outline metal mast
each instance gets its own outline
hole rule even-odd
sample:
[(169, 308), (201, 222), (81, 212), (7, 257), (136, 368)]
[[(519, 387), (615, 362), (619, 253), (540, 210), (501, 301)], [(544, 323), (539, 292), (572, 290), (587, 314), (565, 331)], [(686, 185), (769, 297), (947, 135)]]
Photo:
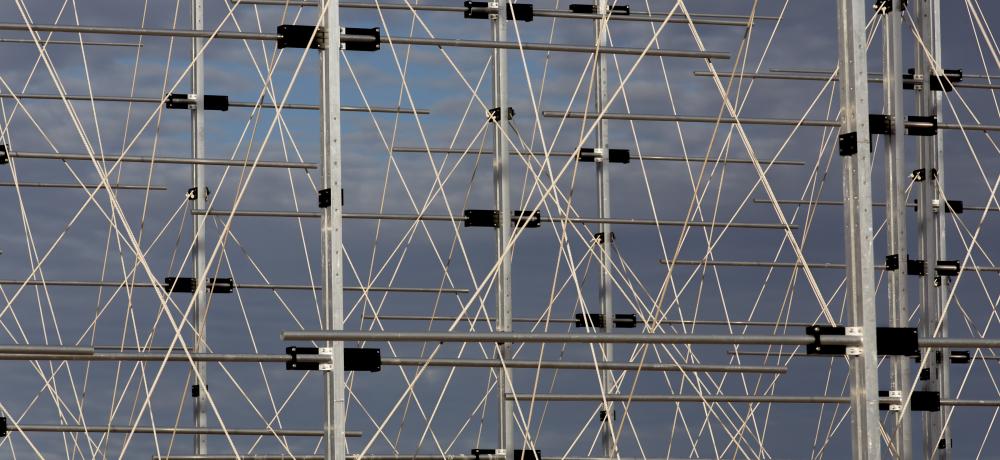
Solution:
[[(328, 330), (343, 330), (344, 317), (343, 298), (343, 282), (342, 168), (340, 71), (341, 29), (339, 19), (339, 0), (322, 0), (320, 24), (325, 35), (321, 37), (317, 35), (313, 40), (323, 40), (320, 51), (321, 69), (321, 158), (322, 194), (326, 194), (326, 200), (321, 201), (322, 300), (325, 313), (324, 328)], [(328, 460), (344, 460), (346, 456), (346, 417), (344, 357), (344, 341), (325, 341), (331, 358), (330, 369), (324, 372), (324, 390), (326, 406), (324, 426), (324, 457)]]
[[(192, 40), (191, 96), (195, 99), (192, 111), (192, 155), (194, 159), (203, 158), (205, 151), (204, 100), (205, 79), (204, 58), (200, 52), (204, 44), (204, 38), (195, 36)], [(207, 363), (200, 362), (195, 364), (200, 380), (195, 379), (192, 393), (194, 402), (193, 413), (195, 428), (207, 427), (207, 403), (203, 386), (207, 386)], [(194, 254), (193, 263), (193, 278), (199, 281), (207, 270), (205, 250), (206, 246), (205, 223), (208, 216), (196, 215), (193, 219)], [(194, 291), (195, 318), (194, 322), (196, 327), (195, 353), (206, 353), (207, 311), (208, 307), (207, 288)], [(192, 168), (192, 189), (189, 193), (189, 198), (194, 209), (207, 209), (207, 193), (204, 166), (196, 163)], [(194, 30), (204, 30), (204, 9), (203, 0), (192, 0), (192, 25)], [(194, 451), (197, 456), (207, 454), (207, 436), (199, 433), (194, 436)]]
[[(511, 219), (512, 215), (509, 194), (509, 146), (505, 139), (508, 122), (508, 111), (507, 50), (499, 48), (493, 50), (493, 90), (494, 156), (494, 186), (495, 208), (499, 214), (496, 231), (497, 255), (500, 266), (497, 276), (497, 330), (503, 332), (512, 331), (512, 295), (511, 268), (512, 256), (510, 252), (506, 252), (511, 236)], [(498, 448), (506, 453), (508, 460), (513, 459), (514, 436), (513, 429), (513, 401), (508, 400), (507, 395), (511, 389), (508, 369), (500, 368), (498, 372)], [(507, 42), (507, 24), (508, 4), (507, 0), (498, 0), (497, 5), (497, 13), (491, 16), (492, 39), (496, 42)], [(502, 361), (508, 360), (511, 346), (507, 343), (497, 344)]]
[[(906, 261), (908, 257), (906, 231), (906, 187), (904, 168), (905, 160), (905, 114), (902, 96), (902, 44), (901, 33), (903, 17), (903, 0), (892, 0), (885, 3), (883, 35), (883, 98), (887, 116), (890, 121), (890, 134), (885, 136), (886, 210), (887, 254), (896, 261), (896, 269), (887, 272), (888, 284), (888, 307), (890, 327), (908, 327), (909, 312), (908, 307)], [(896, 459), (913, 459), (910, 410), (895, 411), (895, 424), (892, 439)], [(911, 367), (909, 358), (905, 356), (892, 356), (891, 361), (891, 377), (890, 392), (908, 392), (911, 385)]]
[(862, 0), (840, 0), (838, 4), (838, 27), (840, 87), (842, 118), (840, 141), (843, 169), (845, 256), (847, 268), (847, 288), (849, 315), (849, 335), (860, 335), (862, 340), (861, 346), (848, 352), (851, 386), (852, 449), (854, 460), (879, 460), (881, 444), (878, 393), (878, 380), (875, 327), (874, 276), (871, 182), (871, 156), (868, 121), (869, 110), (868, 105), (867, 45), (865, 31), (866, 2)]
[[(604, 320), (603, 332), (610, 333), (614, 326), (614, 316), (610, 275), (610, 252), (613, 236), (610, 223), (604, 222), (599, 224), (598, 253), (601, 259), (599, 282), (599, 303)], [(610, 218), (610, 195), (608, 122), (602, 118), (597, 124), (596, 129), (595, 159), (598, 217), (602, 219)], [(600, 114), (607, 102), (607, 63), (604, 53), (599, 52), (595, 55), (594, 86), (595, 114)], [(602, 413), (601, 437), (605, 458), (615, 458), (617, 450), (612, 433), (615, 416), (613, 405), (609, 400)], [(603, 16), (594, 20), (595, 40), (595, 48), (601, 51), (607, 44), (607, 18), (610, 14), (608, 0), (594, 0), (594, 13)], [(606, 369), (601, 372), (601, 386), (606, 394), (613, 394), (617, 391), (612, 388), (614, 381), (613, 370)], [(614, 361), (613, 344), (602, 344), (602, 361)]]
[[(948, 323), (942, 312), (948, 279), (937, 274), (937, 262), (945, 259), (944, 212), (936, 212), (934, 204), (940, 197), (937, 189), (942, 186), (942, 135), (937, 135), (918, 138), (918, 151), (924, 180), (919, 184), (918, 227), (922, 258), (925, 264), (925, 275), (921, 280), (921, 309), (920, 332), (925, 337), (948, 337)], [(916, 4), (915, 16), (920, 39), (916, 43), (915, 73), (923, 84), (917, 86), (917, 114), (921, 116), (934, 116), (940, 118), (941, 93), (934, 90), (936, 75), (941, 71), (940, 0), (918, 0)], [(950, 435), (945, 425), (945, 412), (925, 413), (923, 421), (924, 457), (930, 459), (946, 459), (950, 457)], [(941, 399), (949, 397), (949, 379), (950, 349), (934, 351), (927, 359), (928, 377), (923, 383), (923, 389), (929, 391), (939, 391)], [(938, 207), (943, 210), (944, 202)]]

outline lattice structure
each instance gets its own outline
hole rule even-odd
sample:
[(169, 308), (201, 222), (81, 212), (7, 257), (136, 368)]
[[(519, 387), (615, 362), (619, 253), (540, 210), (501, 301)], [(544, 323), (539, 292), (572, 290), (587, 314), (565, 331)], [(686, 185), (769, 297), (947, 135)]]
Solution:
[(978, 1), (888, 0), (661, 2), (459, 1), (343, 2), (336, 0), (5, 0), (0, 47), (8, 53), (0, 77), (0, 165), (4, 195), (0, 327), (0, 451), (11, 458), (322, 459), (572, 460), (715, 458), (990, 458), (998, 406), (996, 262), (1000, 146), (995, 141), (1000, 50), (989, 24), (1000, 8)]

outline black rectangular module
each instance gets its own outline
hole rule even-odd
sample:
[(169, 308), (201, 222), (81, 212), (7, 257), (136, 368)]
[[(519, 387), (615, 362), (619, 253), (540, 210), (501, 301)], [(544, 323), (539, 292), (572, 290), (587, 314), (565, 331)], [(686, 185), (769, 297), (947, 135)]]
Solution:
[(848, 133), (842, 134), (838, 137), (839, 152), (841, 156), (850, 156), (855, 155), (858, 151), (858, 138), (856, 132), (852, 132)]
[(918, 340), (918, 332), (916, 328), (896, 327), (878, 327), (876, 330), (876, 347), (878, 355), (911, 356), (919, 355)]
[(470, 209), (464, 211), (465, 220), (464, 227), (499, 227), (499, 215), (498, 211), (492, 210)]
[(318, 191), (318, 208), (327, 208), (332, 205), (331, 192), (331, 188), (326, 188)]
[(815, 325), (806, 327), (806, 333), (814, 337), (814, 342), (807, 345), (807, 354), (812, 355), (841, 355), (846, 354), (846, 346), (842, 345), (826, 345), (822, 344), (822, 337), (828, 335), (845, 335), (846, 329), (841, 326), (827, 326)]
[(164, 289), (168, 292), (176, 292), (193, 293), (195, 292), (196, 284), (194, 278), (186, 277), (165, 277)]
[(933, 136), (937, 134), (938, 125), (937, 116), (907, 116), (907, 124), (918, 124), (915, 126), (907, 126), (906, 131), (908, 135), (919, 136)]
[(379, 348), (344, 348), (344, 365), (345, 371), (356, 371), (379, 372), (381, 369), (381, 356)]
[(626, 164), (630, 162), (630, 149), (608, 149), (608, 154), (607, 158), (609, 163), (615, 163)]
[(540, 212), (538, 211), (514, 210), (516, 211), (512, 211), (512, 222), (516, 227), (536, 228), (540, 227), (541, 221)]
[(277, 49), (290, 48), (302, 48), (321, 49), (324, 47), (325, 35), (323, 28), (319, 27), (304, 25), (293, 25), (286, 24), (277, 26), (277, 34), (281, 36), (277, 41)]
[(575, 314), (575, 326), (578, 327), (605, 328), (605, 318), (603, 314), (599, 313), (590, 313), (586, 314), (580, 313)]
[(940, 399), (940, 393), (936, 391), (914, 391), (910, 399), (911, 410), (917, 412), (936, 412), (940, 411), (941, 404)]
[(349, 28), (344, 28), (344, 32), (341, 37), (341, 41), (344, 50), (355, 51), (379, 51), (381, 43), (380, 27), (368, 28)]
[(869, 124), (870, 134), (875, 135), (875, 134), (888, 135), (893, 134), (892, 129), (892, 121), (891, 116), (883, 114), (869, 114)]
[(638, 321), (636, 314), (620, 314), (616, 313), (614, 319), (614, 326), (617, 328), (636, 328)]

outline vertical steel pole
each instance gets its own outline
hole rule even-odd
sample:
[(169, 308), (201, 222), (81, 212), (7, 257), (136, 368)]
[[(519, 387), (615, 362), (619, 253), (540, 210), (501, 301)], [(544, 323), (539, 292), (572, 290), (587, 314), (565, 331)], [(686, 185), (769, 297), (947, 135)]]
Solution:
[[(494, 185), (495, 207), (500, 216), (496, 231), (497, 255), (500, 266), (497, 283), (497, 331), (512, 331), (511, 252), (504, 254), (511, 238), (511, 210), (509, 192), (509, 145), (505, 138), (508, 122), (507, 50), (496, 48), (493, 52), (493, 105), (497, 112), (494, 122)], [(513, 459), (514, 436), (513, 423), (513, 401), (507, 400), (507, 395), (511, 390), (510, 386), (509, 369), (500, 368), (498, 374), (498, 449), (504, 449), (509, 460)], [(507, 0), (498, 0), (498, 13), (491, 19), (492, 33), (494, 41), (503, 42), (507, 41)], [(510, 344), (499, 344), (499, 351), (504, 361), (510, 357)]]
[[(596, 126), (595, 164), (596, 172), (598, 214), (599, 218), (610, 218), (610, 195), (608, 122), (602, 119)], [(599, 301), (601, 312), (604, 316), (604, 333), (610, 333), (614, 325), (614, 315), (610, 282), (610, 252), (612, 241), (611, 225), (602, 222), (599, 226), (600, 238), (598, 252), (601, 258), (601, 267), (599, 281)], [(594, 89), (595, 113), (600, 113), (607, 101), (607, 62), (604, 54), (600, 53), (595, 56)], [(617, 450), (612, 436), (613, 422), (615, 418), (614, 406), (610, 401), (604, 408), (604, 420), (602, 420), (601, 435), (605, 458), (615, 458)], [(595, 19), (595, 46), (599, 49), (604, 48), (608, 41), (607, 19)], [(603, 370), (601, 374), (602, 386), (608, 394), (616, 393), (611, 387), (614, 382), (612, 370)], [(608, 0), (594, 0), (595, 13), (605, 16), (609, 14)], [(613, 344), (603, 344), (602, 360), (613, 361)]]
[[(926, 275), (921, 279), (921, 313), (920, 328), (921, 336), (948, 337), (948, 324), (942, 310), (946, 293), (947, 279), (936, 275), (937, 262), (945, 257), (943, 204), (936, 209), (933, 204), (939, 199), (938, 187), (942, 187), (943, 168), (942, 162), (943, 136), (939, 135), (918, 138), (918, 149), (921, 168), (925, 170), (923, 182), (919, 183), (918, 220), (922, 258), (925, 262)], [(940, 117), (941, 92), (931, 91), (931, 85), (935, 72), (931, 58), (940, 65), (941, 59), (940, 14), (940, 0), (918, 0), (915, 5), (921, 44), (916, 42), (915, 73), (921, 76), (922, 84), (917, 89), (917, 115)], [(930, 459), (946, 459), (950, 457), (950, 434), (945, 427), (945, 412), (927, 412), (923, 418), (924, 457)], [(929, 391), (939, 391), (941, 399), (949, 397), (949, 379), (950, 349), (933, 350), (927, 362), (929, 370), (928, 379), (923, 381), (923, 389)], [(939, 322), (941, 326), (937, 333)]]
[[(884, 12), (883, 87), (884, 103), (891, 122), (891, 133), (886, 136), (885, 158), (886, 184), (887, 254), (896, 256), (901, 266), (893, 271), (888, 271), (889, 320), (891, 327), (907, 327), (909, 322), (906, 263), (908, 257), (906, 230), (906, 186), (904, 169), (905, 159), (905, 114), (902, 93), (902, 42), (901, 33), (903, 17), (903, 0), (893, 0), (889, 3), (891, 10)], [(895, 412), (895, 427), (893, 433), (893, 442), (897, 459), (912, 460), (912, 434), (910, 410)], [(911, 366), (909, 356), (893, 356), (891, 360), (891, 391), (908, 392), (911, 386)]]
[[(196, 100), (192, 113), (192, 155), (194, 159), (202, 158), (205, 149), (204, 102), (205, 72), (203, 55), (198, 54), (204, 44), (204, 38), (192, 38), (192, 46), (191, 93)], [(206, 270), (206, 247), (205, 224), (207, 216), (198, 215), (193, 217), (194, 256), (193, 261), (193, 277), (197, 281)], [(202, 353), (206, 352), (207, 336), (207, 290), (201, 289), (194, 292), (196, 337), (195, 344), (195, 353)], [(198, 389), (193, 396), (193, 415), (195, 427), (207, 427), (207, 403), (203, 386), (207, 386), (207, 363), (200, 362), (195, 364), (197, 371), (202, 377), (201, 383), (195, 379), (194, 383)], [(203, 165), (193, 165), (192, 170), (193, 199), (191, 203), (194, 209), (207, 209), (207, 191)], [(192, 25), (194, 30), (202, 30), (204, 26), (204, 9), (203, 0), (192, 0)], [(194, 437), (194, 451), (197, 456), (207, 454), (207, 435), (197, 433)]]
[(866, 2), (862, 0), (838, 0), (838, 22), (840, 89), (842, 116), (841, 136), (856, 135), (856, 153), (847, 152), (842, 158), (845, 229), (845, 259), (847, 263), (847, 277), (850, 333), (860, 335), (863, 341), (859, 351), (849, 350), (849, 358), (851, 387), (852, 451), (854, 460), (876, 460), (880, 458), (880, 429), (875, 324), (875, 307), (871, 183), (871, 156), (868, 121), (869, 109), (868, 97), (867, 46), (865, 31)]
[[(324, 46), (320, 49), (321, 71), (321, 170), (323, 189), (328, 189), (331, 197), (329, 206), (321, 208), (321, 233), (323, 304), (325, 315), (324, 330), (342, 330), (344, 321), (343, 281), (342, 168), (340, 73), (341, 31), (339, 19), (339, 0), (323, 0), (321, 24), (325, 33)], [(326, 408), (324, 427), (325, 459), (330, 460), (344, 460), (346, 456), (346, 407), (345, 398), (344, 345), (342, 341), (325, 343), (331, 352), (332, 368), (324, 372)]]

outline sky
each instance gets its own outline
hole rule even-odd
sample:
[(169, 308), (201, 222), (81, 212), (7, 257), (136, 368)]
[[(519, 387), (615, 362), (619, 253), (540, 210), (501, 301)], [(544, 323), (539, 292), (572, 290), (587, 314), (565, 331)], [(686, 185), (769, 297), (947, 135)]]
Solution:
[[(695, 323), (648, 323), (645, 333), (802, 334), (798, 323), (845, 324), (843, 270), (815, 269), (812, 284), (801, 270), (677, 265), (670, 273), (660, 260), (796, 261), (782, 228), (747, 228), (729, 224), (781, 224), (747, 158), (789, 160), (766, 168), (766, 181), (780, 200), (842, 200), (836, 131), (829, 128), (743, 125), (748, 144), (730, 124), (608, 121), (609, 146), (640, 156), (688, 156), (691, 162), (652, 160), (608, 165), (610, 214), (614, 218), (699, 222), (691, 226), (615, 225), (611, 272), (614, 312)], [(0, 182), (95, 184), (103, 170), (114, 183), (167, 189), (98, 191), (0, 186), (9, 206), (0, 207), (0, 279), (107, 282), (105, 288), (1, 284), (3, 343), (114, 347), (171, 347), (175, 356), (194, 341), (184, 315), (192, 296), (175, 292), (166, 303), (144, 283), (191, 274), (191, 166), (181, 165), (21, 159), (13, 157)], [(447, 216), (493, 207), (493, 132), (484, 115), (493, 95), (491, 52), (484, 48), (384, 45), (378, 52), (341, 52), (341, 91), (344, 106), (403, 107), (402, 113), (342, 113), (344, 212)], [(191, 157), (191, 113), (147, 103), (74, 101), (10, 98), (10, 94), (156, 97), (189, 91), (190, 39), (86, 34), (82, 39), (123, 46), (49, 44), (43, 58), (34, 43), (0, 42), (5, 58), (0, 74), (3, 141), (10, 152)], [(345, 292), (345, 330), (400, 331), (492, 330), (495, 316), (495, 231), (444, 221), (344, 220), (345, 286), (462, 289), (461, 294)], [(509, 51), (509, 98), (516, 112), (509, 132), (512, 209), (537, 209), (545, 217), (594, 217), (598, 214), (595, 166), (563, 156), (530, 156), (526, 152), (567, 152), (593, 145), (592, 121), (543, 116), (543, 112), (593, 111), (591, 54)], [(671, 458), (846, 458), (851, 454), (848, 406), (636, 403), (614, 406), (622, 457)], [(485, 368), (384, 366), (381, 372), (350, 375), (347, 428), (364, 434), (347, 442), (351, 454), (461, 454), (497, 446), (496, 378)], [(192, 427), (189, 363), (0, 361), (0, 408), (11, 424)], [(837, 66), (836, 1), (705, 0), (632, 3), (632, 11), (763, 16), (750, 27), (696, 24), (611, 21), (609, 42), (614, 47), (720, 51), (731, 57), (710, 62), (718, 72), (831, 71)], [(724, 95), (748, 118), (835, 120), (840, 94), (827, 81), (723, 79), (696, 76), (710, 68), (706, 59), (608, 56), (609, 114), (721, 116)], [(565, 322), (579, 312), (597, 312), (600, 265), (592, 241), (595, 224), (545, 223), (519, 233), (512, 248), (512, 305), (518, 331), (584, 332)], [(785, 366), (786, 373), (616, 372), (622, 394), (845, 395), (849, 388), (843, 358), (796, 358), (742, 354), (723, 346), (639, 348), (616, 344), (614, 361)], [(214, 274), (245, 284), (319, 284), (322, 273), (318, 218), (210, 217), (205, 232)], [(321, 429), (324, 405), (322, 373), (287, 371), (279, 363), (208, 365), (211, 427)], [(204, 48), (206, 94), (226, 95), (233, 101), (317, 105), (321, 83), (316, 50), (276, 49), (273, 42), (214, 39)], [(243, 289), (210, 296), (206, 341), (213, 353), (282, 354), (282, 331), (321, 328), (319, 291)], [(289, 107), (280, 111), (234, 107), (206, 114), (206, 158), (320, 163), (319, 111)], [(5, 0), (1, 22), (189, 30), (190, 1)], [(212, 210), (316, 212), (317, 170), (206, 167)], [(140, 458), (191, 453), (191, 436), (27, 433), (0, 439), (0, 458)], [(598, 402), (518, 402), (515, 444), (541, 449), (543, 456), (600, 457)], [(947, 199), (995, 209), (1000, 150), (991, 134), (947, 129), (938, 179)], [(1000, 56), (989, 26), (1000, 13), (996, 4), (971, 0), (941, 5), (942, 66), (973, 76), (1000, 72)], [(342, 8), (343, 27), (380, 27), (382, 35), (490, 40), (489, 21), (462, 18), (461, 13)], [(996, 272), (967, 271), (949, 282), (949, 336), (996, 336)], [(841, 206), (779, 206), (808, 263), (843, 263), (844, 237)], [(273, 34), (279, 24), (315, 24), (317, 9), (205, 0), (205, 29)], [(997, 213), (969, 210), (945, 216), (947, 258), (996, 267)], [(995, 458), (994, 409), (957, 408), (949, 420), (955, 458)], [(523, 369), (511, 374), (515, 394), (601, 394), (597, 371)], [(594, 43), (593, 21), (537, 17), (508, 24), (511, 42), (587, 45)], [(997, 125), (1000, 107), (993, 90), (961, 88), (943, 95), (942, 123)], [(321, 445), (318, 437), (212, 436), (211, 454), (312, 454)], [(1000, 401), (995, 359), (952, 365), (952, 397)], [(349, 346), (379, 347), (383, 357), (487, 359), (495, 349), (477, 345), (368, 342)], [(515, 360), (594, 361), (599, 351), (587, 345), (517, 346)], [(869, 71), (881, 72), (884, 22), (869, 11)], [(872, 200), (885, 202), (885, 139), (874, 138)], [(875, 270), (877, 324), (888, 322), (887, 278)], [(903, 23), (904, 69), (920, 56), (908, 12)], [(883, 207), (873, 208), (876, 262), (886, 257)], [(920, 223), (911, 211), (906, 223), (911, 254), (918, 255)], [(916, 139), (906, 138), (905, 171), (919, 168)], [(390, 320), (391, 315), (455, 317), (465, 312), (461, 322)], [(920, 309), (919, 277), (909, 277), (909, 312)], [(773, 327), (699, 324), (705, 320), (764, 321)], [(871, 113), (882, 112), (881, 85), (869, 85)], [(567, 2), (539, 0), (535, 9), (568, 10)], [(915, 113), (916, 92), (904, 92), (906, 113)], [(889, 385), (888, 361), (880, 362), (880, 389)], [(914, 438), (919, 446), (922, 416), (914, 414)], [(921, 185), (905, 179), (911, 204)], [(29, 39), (25, 32), (5, 31), (1, 39)], [(80, 41), (79, 34), (61, 33), (51, 39)], [(460, 7), (457, 0), (419, 3)], [(428, 153), (441, 148), (459, 149), (463, 154)], [(706, 156), (745, 162), (704, 162)]]

